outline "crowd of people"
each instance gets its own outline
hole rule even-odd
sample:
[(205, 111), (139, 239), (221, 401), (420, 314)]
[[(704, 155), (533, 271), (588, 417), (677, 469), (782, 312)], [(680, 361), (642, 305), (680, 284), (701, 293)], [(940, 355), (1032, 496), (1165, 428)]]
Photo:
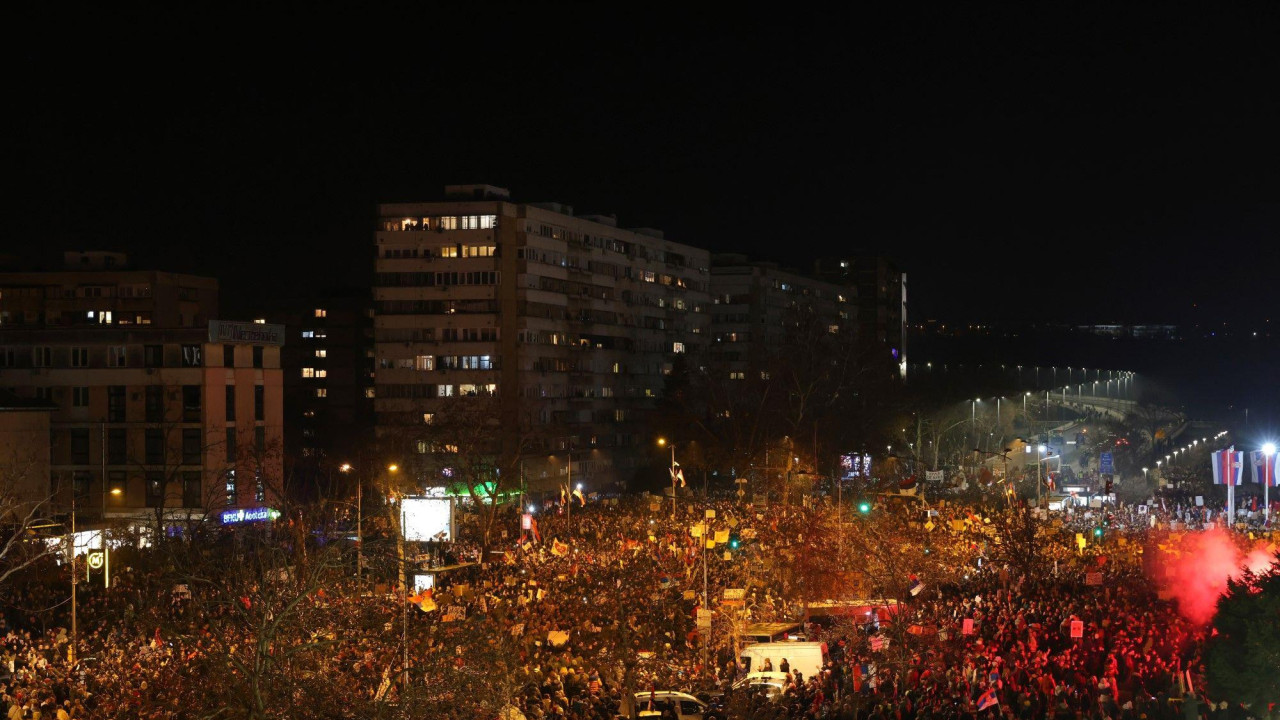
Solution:
[[(1200, 654), (1205, 628), (1188, 622), (1145, 580), (1142, 547), (1167, 536), (1175, 510), (1107, 508), (1036, 517), (1043, 564), (1028, 570), (1001, 560), (998, 530), (1026, 509), (1005, 501), (995, 508), (955, 502), (926, 507), (919, 499), (875, 508), (887, 541), (938, 551), (950, 566), (902, 567), (904, 592), (883, 616), (816, 618), (799, 560), (838, 509), (825, 499), (785, 508), (683, 498), (623, 497), (528, 508), (511, 507), (489, 547), (479, 543), (481, 517), (463, 510), (457, 541), (416, 548), (434, 581), (434, 587), (398, 594), (393, 576), (354, 578), (349, 565), (309, 582), (297, 559), (278, 566), (244, 560), (244, 541), (197, 554), (237, 553), (239, 573), (176, 585), (181, 573), (148, 571), (145, 549), (120, 568), (110, 590), (82, 588), (74, 665), (65, 569), (51, 559), (3, 588), (3, 700), (8, 719), (204, 718), (224, 692), (223, 703), (275, 716), (263, 682), (286, 684), (291, 717), (488, 717), (595, 720), (672, 710), (652, 700), (660, 690), (698, 693), (723, 717), (926, 720), (992, 714), (1023, 720), (1151, 720), (1244, 717), (1239, 706), (1223, 712), (1205, 682)], [(794, 621), (810, 640), (826, 644), (822, 671), (789, 674), (782, 692), (768, 695), (737, 687), (745, 671), (738, 661), (747, 625)], [(1107, 537), (1080, 546), (1076, 535), (1104, 518), (1115, 524)], [(849, 588), (872, 588), (853, 568)], [(261, 542), (284, 543), (286, 532), (258, 536)], [(710, 628), (698, 623), (698, 610), (713, 610)], [(741, 602), (724, 603), (725, 590), (741, 590)]]

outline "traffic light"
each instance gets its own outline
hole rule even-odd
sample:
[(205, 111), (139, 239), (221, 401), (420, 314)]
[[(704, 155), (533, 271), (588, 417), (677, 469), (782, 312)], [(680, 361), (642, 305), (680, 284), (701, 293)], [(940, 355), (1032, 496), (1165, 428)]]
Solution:
[(857, 505), (858, 514), (867, 515), (871, 512), (872, 506), (870, 501), (865, 500), (861, 500)]
[(1095, 539), (1102, 539), (1104, 534), (1104, 529), (1100, 526), (1096, 526), (1093, 530), (1093, 535)]
[(740, 545), (740, 537), (737, 530), (730, 531), (728, 543), (730, 548), (734, 550), (739, 549)]
[(1112, 494), (1113, 481), (1109, 478), (1105, 482), (1105, 491), (1104, 491), (1107, 496)]

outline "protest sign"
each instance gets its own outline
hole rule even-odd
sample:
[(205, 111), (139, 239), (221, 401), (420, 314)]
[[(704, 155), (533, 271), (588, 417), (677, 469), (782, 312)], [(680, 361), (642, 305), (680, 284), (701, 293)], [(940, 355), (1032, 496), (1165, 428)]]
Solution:
[(1073, 620), (1071, 623), (1070, 637), (1073, 638), (1078, 639), (1083, 637), (1084, 623), (1080, 620)]
[(962, 635), (972, 635), (974, 632), (974, 620), (971, 618), (964, 618), (962, 625)]

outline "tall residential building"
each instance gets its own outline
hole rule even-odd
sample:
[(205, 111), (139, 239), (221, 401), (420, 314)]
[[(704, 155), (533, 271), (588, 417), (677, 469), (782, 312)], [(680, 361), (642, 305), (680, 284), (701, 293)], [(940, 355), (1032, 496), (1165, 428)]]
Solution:
[(280, 471), (282, 388), (279, 353), (283, 328), (217, 321), (218, 281), (206, 277), (130, 269), (121, 253), (67, 253), (65, 271), (0, 273), (0, 388), (20, 397), (51, 401), (56, 407), (50, 422), (51, 460), (46, 486), (57, 504), (68, 507), (73, 487), (82, 512), (121, 517), (166, 516), (181, 518), (266, 502)]
[(712, 315), (710, 356), (717, 371), (730, 373), (730, 379), (743, 380), (752, 374), (767, 373), (770, 361), (777, 352), (795, 352), (798, 348), (786, 348), (786, 341), (792, 339), (798, 323), (815, 323), (829, 333), (857, 333), (857, 288), (824, 281), (779, 267), (776, 263), (752, 261), (740, 254), (718, 254), (713, 257), (711, 273)]
[(425, 453), (425, 443), (412, 444), (416, 432), (424, 435), (436, 409), (457, 399), (494, 397), (504, 427), (526, 429), (533, 441), (525, 472), (532, 486), (566, 473), (570, 451), (573, 476), (595, 487), (629, 479), (639, 460), (653, 452), (646, 422), (681, 354), (702, 351), (709, 336), (709, 252), (665, 239), (659, 230), (619, 228), (612, 216), (575, 216), (571, 207), (556, 203), (515, 203), (502, 187), (448, 186), (444, 202), (381, 204), (376, 239), (375, 311), (376, 411), (379, 438), (409, 441), (404, 446)]
[(303, 296), (284, 299), (259, 315), (269, 322), (286, 326), (288, 339), (281, 353), (284, 378), (284, 414), (286, 458), (294, 462), (295, 471), (311, 468), (323, 473), (348, 462), (354, 464), (373, 447), (374, 348), (373, 339), (373, 303), (367, 288), (328, 288)]
[(858, 312), (860, 337), (869, 342), (878, 342), (886, 346), (898, 367), (900, 376), (906, 379), (907, 357), (907, 274), (900, 269), (896, 262), (884, 254), (869, 252), (840, 258), (819, 260), (815, 265), (816, 275), (824, 280), (855, 287), (858, 295)]

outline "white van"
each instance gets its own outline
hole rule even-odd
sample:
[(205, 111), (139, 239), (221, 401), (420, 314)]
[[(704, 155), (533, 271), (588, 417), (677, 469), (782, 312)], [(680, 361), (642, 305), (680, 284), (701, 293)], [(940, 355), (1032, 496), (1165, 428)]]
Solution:
[(780, 672), (783, 659), (787, 660), (790, 672), (800, 671), (805, 680), (815, 676), (823, 669), (827, 661), (825, 643), (811, 642), (778, 642), (747, 645), (743, 650), (740, 659), (740, 663), (745, 673), (757, 673), (766, 671), (765, 664), (766, 658), (770, 663), (769, 671)]
[(686, 693), (673, 691), (635, 692), (635, 718), (660, 718), (665, 710), (671, 709), (680, 720), (720, 720), (720, 715), (711, 711), (705, 703), (693, 696)]

